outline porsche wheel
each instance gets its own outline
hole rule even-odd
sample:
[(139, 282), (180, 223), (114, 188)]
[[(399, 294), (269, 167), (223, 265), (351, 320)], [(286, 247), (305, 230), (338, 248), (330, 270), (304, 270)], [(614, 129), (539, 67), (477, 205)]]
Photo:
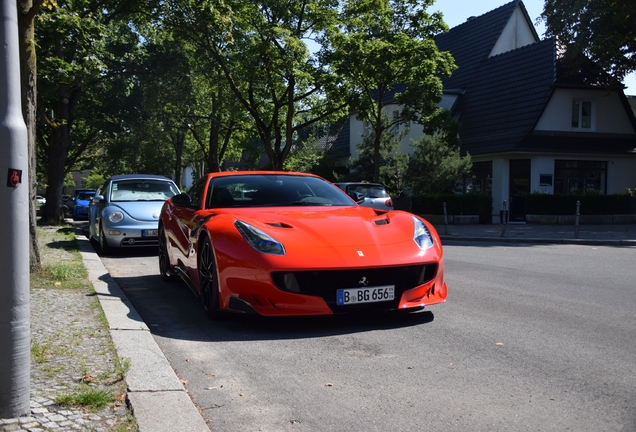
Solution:
[(209, 239), (205, 238), (198, 254), (198, 267), (200, 287), (200, 294), (206, 314), (210, 319), (215, 319), (219, 317), (219, 303), (218, 280), (214, 256), (212, 246)]
[(171, 282), (176, 279), (172, 276), (172, 270), (170, 267), (169, 259), (167, 249), (167, 240), (164, 227), (160, 224), (159, 231), (158, 246), (158, 250), (159, 268), (162, 281)]
[(110, 253), (112, 251), (110, 246), (109, 246), (105, 237), (103, 226), (103, 224), (100, 224), (99, 229), (99, 242), (100, 248), (102, 255), (106, 255)]

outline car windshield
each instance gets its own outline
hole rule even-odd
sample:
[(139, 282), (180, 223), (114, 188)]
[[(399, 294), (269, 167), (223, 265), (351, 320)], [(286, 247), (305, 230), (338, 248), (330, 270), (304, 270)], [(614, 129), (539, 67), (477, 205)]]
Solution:
[(95, 194), (94, 192), (92, 193), (82, 193), (78, 194), (77, 199), (78, 200), (82, 200), (86, 201), (91, 200)]
[(164, 201), (179, 193), (179, 191), (172, 182), (160, 180), (139, 179), (137, 180), (129, 180), (113, 181), (111, 189), (110, 200), (112, 202), (150, 201)]
[(377, 185), (366, 185), (352, 185), (348, 187), (348, 192), (356, 192), (366, 197), (373, 198), (377, 198), (390, 197), (384, 188), (384, 187)]
[(355, 205), (349, 197), (341, 190), (325, 180), (309, 176), (287, 175), (241, 175), (215, 178), (210, 183), (207, 197), (206, 208), (233, 207), (262, 207), (285, 206), (350, 206)]

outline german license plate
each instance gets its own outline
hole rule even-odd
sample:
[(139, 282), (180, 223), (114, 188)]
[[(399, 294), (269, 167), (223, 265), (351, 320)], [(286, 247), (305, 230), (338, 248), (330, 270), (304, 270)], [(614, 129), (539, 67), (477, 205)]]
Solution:
[(346, 305), (366, 303), (385, 301), (394, 299), (394, 285), (388, 285), (384, 286), (380, 286), (359, 288), (343, 289), (337, 290), (337, 305)]
[(158, 230), (154, 229), (152, 230), (142, 230), (142, 237), (157, 237), (158, 235)]

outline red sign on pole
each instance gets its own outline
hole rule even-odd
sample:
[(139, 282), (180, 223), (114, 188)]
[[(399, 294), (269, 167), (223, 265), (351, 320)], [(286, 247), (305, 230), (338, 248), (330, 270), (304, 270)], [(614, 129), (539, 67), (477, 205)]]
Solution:
[(22, 181), (22, 170), (15, 169), (11, 168), (10, 167), (8, 171), (7, 186), (10, 187), (17, 187)]

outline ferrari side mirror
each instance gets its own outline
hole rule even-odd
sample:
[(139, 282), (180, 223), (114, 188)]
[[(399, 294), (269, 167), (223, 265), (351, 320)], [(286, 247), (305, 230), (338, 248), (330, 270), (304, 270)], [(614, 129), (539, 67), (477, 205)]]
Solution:
[(187, 207), (191, 205), (192, 201), (191, 202), (191, 197), (186, 193), (182, 193), (177, 195), (176, 195), (171, 198), (172, 204), (178, 207)]

